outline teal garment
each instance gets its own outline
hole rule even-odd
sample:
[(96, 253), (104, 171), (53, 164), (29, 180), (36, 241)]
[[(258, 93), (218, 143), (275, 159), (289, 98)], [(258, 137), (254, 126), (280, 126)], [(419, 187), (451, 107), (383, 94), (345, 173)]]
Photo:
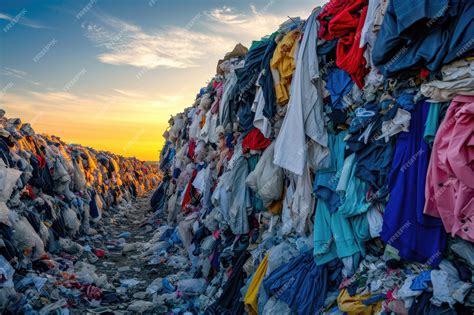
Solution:
[(431, 103), (429, 109), (428, 116), (425, 125), (423, 137), (425, 142), (431, 147), (433, 145), (436, 133), (441, 121), (444, 117), (444, 115), (448, 106), (448, 102), (443, 102), (441, 103)]
[(360, 248), (355, 238), (353, 229), (350, 219), (345, 217), (343, 212), (337, 210), (342, 204), (340, 196), (336, 191), (340, 179), (342, 174), (344, 163), (344, 151), (345, 143), (343, 140), (347, 132), (342, 132), (337, 135), (333, 134), (328, 134), (328, 145), (330, 152), (331, 166), (327, 169), (318, 172), (315, 179), (314, 190), (317, 200), (316, 210), (314, 224), (314, 252), (315, 260), (318, 265), (324, 264), (338, 257), (347, 257), (360, 253)]
[(337, 211), (331, 214), (325, 202), (318, 201), (316, 209), (314, 228), (314, 249), (313, 253), (317, 264), (320, 265), (324, 264), (336, 258), (349, 257), (360, 253), (360, 247), (356, 239), (350, 220), (344, 217), (341, 212)]
[(330, 163), (329, 167), (325, 169), (319, 170), (316, 174), (315, 180), (313, 186), (313, 190), (316, 198), (325, 202), (331, 213), (335, 212), (336, 210), (341, 204), (340, 196), (336, 193), (336, 189), (344, 162), (344, 151), (345, 143), (343, 140), (348, 133), (344, 131), (337, 134), (328, 133), (328, 146), (330, 153), (329, 159)]
[(341, 172), (341, 176), (337, 187), (337, 191), (342, 201), (342, 205), (337, 209), (344, 217), (350, 219), (351, 225), (353, 229), (356, 240), (362, 254), (365, 256), (365, 247), (363, 243), (371, 238), (370, 233), (369, 225), (366, 214), (370, 206), (370, 203), (366, 202), (366, 195), (369, 189), (368, 183), (359, 179), (355, 174), (356, 168), (356, 164), (355, 153), (345, 159), (343, 168)]
[[(252, 206), (254, 209), (255, 213), (259, 213), (264, 211), (266, 209), (261, 198), (259, 198), (257, 194), (250, 189), (249, 188), (250, 194), (250, 198)], [(248, 159), (249, 173), (255, 170), (257, 164), (260, 158), (260, 154), (252, 154)]]

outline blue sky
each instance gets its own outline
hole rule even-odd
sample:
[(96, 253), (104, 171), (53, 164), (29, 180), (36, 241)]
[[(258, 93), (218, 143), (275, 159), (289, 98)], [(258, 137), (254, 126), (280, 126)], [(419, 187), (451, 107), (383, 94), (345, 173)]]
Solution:
[(79, 142), (99, 148), (108, 149), (124, 155), (133, 155), (152, 160), (162, 143), (161, 137), (170, 115), (191, 104), (196, 93), (214, 74), (217, 61), (239, 41), (248, 46), (252, 41), (272, 32), (291, 15), (306, 18), (314, 7), (323, 1), (289, 0), (239, 1), (130, 0), (42, 1), (1, 0), (0, 9), (0, 106), (6, 110), (9, 117), (16, 116), (31, 122), (37, 131), (56, 134), (67, 141)]

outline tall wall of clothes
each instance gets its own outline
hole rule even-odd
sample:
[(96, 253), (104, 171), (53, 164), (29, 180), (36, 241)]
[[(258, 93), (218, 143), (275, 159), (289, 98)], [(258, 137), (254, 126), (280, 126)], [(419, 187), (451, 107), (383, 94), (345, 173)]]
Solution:
[(193, 267), (208, 282), (208, 289), (199, 298), (203, 310), (210, 314), (320, 314), (409, 314), (432, 313), (471, 314), (473, 309), (474, 227), (474, 2), (465, 0), (331, 0), (325, 5), (314, 9), (306, 19), (290, 18), (273, 33), (252, 42), (249, 49), (240, 44), (218, 61), (216, 72), (207, 86), (201, 88), (192, 106), (170, 118), (160, 163), (164, 177), (152, 200), (153, 209), (162, 214), (170, 225), (176, 225)]

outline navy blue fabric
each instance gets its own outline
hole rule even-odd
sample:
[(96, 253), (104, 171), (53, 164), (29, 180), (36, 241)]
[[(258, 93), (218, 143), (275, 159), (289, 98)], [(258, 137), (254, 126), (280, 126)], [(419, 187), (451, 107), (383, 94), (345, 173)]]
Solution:
[(7, 167), (13, 167), (14, 163), (13, 159), (11, 157), (9, 148), (6, 140), (2, 137), (0, 137), (0, 156), (5, 163)]
[(244, 264), (250, 256), (250, 253), (248, 251), (244, 251), (239, 257), (237, 261), (233, 267), (233, 271), (228, 280), (222, 288), (223, 292), (221, 296), (217, 300), (217, 301), (210, 306), (205, 310), (205, 314), (221, 315), (226, 314), (244, 314), (244, 305), (241, 299), (242, 295), (240, 289), (244, 286), (245, 282), (245, 274), (243, 270)]
[[(446, 303), (439, 307), (432, 304), (430, 300), (434, 294), (426, 292), (423, 292), (421, 295), (416, 297), (415, 300), (409, 310), (408, 315), (441, 315), (439, 314), (447, 315), (459, 315), (455, 310), (450, 308), (448, 304)], [(468, 312), (463, 314), (469, 314)]]
[(376, 190), (380, 190), (387, 185), (388, 177), (390, 170), (394, 148), (393, 142), (385, 143), (383, 139), (371, 142), (360, 150), (356, 152), (356, 170), (355, 174), (358, 178), (367, 182)]
[(245, 131), (250, 130), (253, 126), (254, 112), (252, 112), (251, 107), (254, 100), (256, 91), (255, 86), (262, 67), (262, 62), (268, 47), (273, 41), (268, 39), (267, 40), (263, 40), (257, 44), (246, 55), (244, 67), (234, 70), (238, 78), (234, 98), (235, 105), (238, 109), (237, 112), (240, 127)]
[(376, 294), (362, 301), (363, 304), (365, 305), (369, 305), (374, 304), (378, 302), (386, 299), (386, 294)]
[(298, 314), (315, 314), (324, 304), (328, 291), (338, 286), (340, 280), (341, 264), (339, 260), (335, 260), (324, 265), (316, 265), (313, 256), (310, 251), (294, 258), (288, 263), (283, 265), (276, 269), (268, 276), (264, 279), (262, 283), (268, 295), (272, 296), (274, 295), (289, 306), (292, 311)]
[(265, 103), (263, 114), (266, 118), (271, 119), (276, 113), (276, 99), (275, 92), (274, 83), (270, 67), (270, 62), (273, 56), (275, 50), (277, 46), (277, 44), (273, 39), (267, 47), (263, 58), (261, 68), (262, 66), (263, 71), (259, 81), (259, 85), (261, 86)]
[(391, 0), (388, 5), (381, 29), (378, 34), (372, 53), (373, 62), (386, 77), (391, 77), (404, 70), (416, 67), (425, 67), (432, 71), (437, 71), (445, 64), (466, 55), (474, 49), (474, 19), (474, 0), (421, 0), (417, 1), (407, 0)]
[(345, 95), (350, 92), (354, 83), (351, 78), (349, 74), (345, 71), (336, 67), (332, 67), (328, 72), (326, 79), (326, 87), (331, 97), (331, 106), (336, 109), (341, 109), (347, 106), (341, 101)]
[(390, 196), (384, 214), (383, 227), (381, 235), (382, 240), (399, 250), (399, 255), (408, 260), (416, 261), (434, 266), (438, 265), (441, 259), (446, 240), (446, 235), (440, 219), (423, 214), (425, 199), (425, 184), (430, 152), (429, 148), (423, 139), (424, 126), (429, 110), (429, 103), (425, 102), (416, 105), (411, 118), (409, 132), (403, 132), (398, 135), (388, 185)]
[(169, 183), (169, 181), (167, 180), (163, 180), (153, 194), (150, 200), (150, 205), (155, 211), (162, 208), (165, 202), (166, 196), (166, 191), (168, 187)]
[(95, 190), (92, 190), (91, 193), (91, 200), (89, 204), (90, 210), (90, 214), (92, 218), (96, 218), (100, 215), (98, 207), (96, 200), (96, 194)]
[(175, 149), (171, 147), (171, 144), (168, 140), (162, 150), (162, 155), (160, 163), (160, 169), (163, 171), (169, 168), (170, 164), (174, 157), (176, 152), (175, 153)]

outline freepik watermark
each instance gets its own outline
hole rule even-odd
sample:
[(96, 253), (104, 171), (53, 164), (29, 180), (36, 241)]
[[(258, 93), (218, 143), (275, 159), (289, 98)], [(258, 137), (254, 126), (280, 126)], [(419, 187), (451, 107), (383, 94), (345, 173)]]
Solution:
[(12, 29), (20, 20), (20, 19), (26, 15), (27, 11), (26, 9), (23, 9), (3, 28), (3, 32), (5, 32), (5, 33)]
[(42, 50), (33, 57), (33, 61), (36, 63), (37, 62), (47, 54), (51, 48), (57, 44), (59, 42), (54, 37), (49, 43), (44, 46)]
[(68, 92), (79, 80), (87, 71), (83, 68), (63, 87), (63, 92)]
[(89, 12), (94, 5), (95, 4), (96, 4), (98, 0), (90, 0), (87, 5), (83, 7), (76, 15), (76, 19), (78, 20), (82, 18), (88, 12)]

